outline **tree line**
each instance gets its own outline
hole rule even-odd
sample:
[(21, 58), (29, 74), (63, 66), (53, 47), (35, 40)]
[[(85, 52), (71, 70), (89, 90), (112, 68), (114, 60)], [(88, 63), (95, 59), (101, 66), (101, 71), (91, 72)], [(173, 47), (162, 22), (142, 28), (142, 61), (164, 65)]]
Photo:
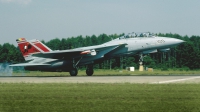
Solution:
[[(200, 44), (199, 46), (200, 40), (200, 36), (193, 36), (189, 37), (186, 35), (187, 36), (182, 36), (178, 34), (166, 33), (167, 34), (159, 33), (156, 35), (161, 36), (175, 38), (180, 39), (186, 41), (186, 42), (179, 45), (175, 47), (171, 48), (171, 50), (167, 52), (160, 52), (149, 54), (144, 57), (144, 66), (158, 69), (162, 69), (164, 70), (170, 68), (174, 68), (195, 69), (199, 69), (200, 67)], [(51, 40), (47, 42), (46, 43), (43, 39), (42, 42), (43, 43), (53, 50), (62, 50), (71, 49), (75, 48), (88, 46), (97, 45), (104, 43), (124, 35), (125, 34), (116, 34), (110, 35), (102, 34), (98, 36), (95, 35), (82, 37), (81, 35), (76, 37), (64, 38), (61, 39), (57, 38)], [(124, 69), (127, 67), (133, 66), (137, 69), (139, 66), (138, 62), (139, 58), (138, 54), (133, 56), (127, 57), (119, 57), (106, 60), (102, 60), (98, 63), (94, 65), (94, 68), (103, 69)], [(9, 63), (19, 63), (24, 62), (24, 59), (18, 47), (8, 43), (4, 43), (3, 45), (0, 45), (0, 63), (8, 62)], [(85, 68), (84, 66), (80, 68)]]

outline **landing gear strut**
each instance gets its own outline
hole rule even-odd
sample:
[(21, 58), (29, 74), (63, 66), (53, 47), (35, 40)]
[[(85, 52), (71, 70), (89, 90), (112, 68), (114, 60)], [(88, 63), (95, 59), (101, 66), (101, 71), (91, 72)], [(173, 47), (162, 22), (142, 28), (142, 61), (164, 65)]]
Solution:
[(75, 59), (73, 58), (72, 64), (73, 62), (72, 67), (69, 72), (71, 76), (77, 76), (78, 72), (77, 66), (81, 60), (83, 58), (81, 57), (75, 64)]
[(94, 72), (93, 67), (93, 65), (88, 65), (86, 70), (86, 74), (89, 76), (92, 76)]
[[(71, 76), (77, 76), (78, 72), (77, 66), (81, 60), (83, 58), (81, 57), (76, 63), (74, 57), (73, 59), (71, 68), (69, 72)], [(93, 67), (93, 65), (91, 64), (87, 66), (86, 73), (88, 76), (92, 76), (94, 72)]]
[(143, 54), (140, 54), (139, 65), (139, 71), (144, 71), (143, 60), (144, 57)]

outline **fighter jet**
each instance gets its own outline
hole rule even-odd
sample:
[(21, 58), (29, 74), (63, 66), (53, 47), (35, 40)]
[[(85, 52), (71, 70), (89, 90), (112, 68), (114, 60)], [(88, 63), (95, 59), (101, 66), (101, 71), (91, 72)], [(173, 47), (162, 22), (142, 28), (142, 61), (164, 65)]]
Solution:
[(151, 53), (160, 52), (164, 52), (168, 50), (172, 47), (182, 43), (185, 42), (182, 40), (173, 38), (165, 37), (159, 37), (147, 32), (143, 33), (131, 33), (110, 41), (103, 44), (99, 45), (84, 47), (77, 48), (68, 50), (56, 50), (54, 51), (49, 48), (38, 40), (36, 39), (35, 39), (28, 41), (24, 38), (20, 38), (16, 40), (18, 44), (18, 46), (26, 62), (26, 63), (13, 64), (9, 66), (23, 66), (27, 70), (53, 71), (57, 70), (58, 69), (69, 72), (71, 76), (76, 76), (78, 73), (78, 66), (82, 66), (85, 65), (87, 66), (86, 73), (88, 76), (92, 76), (94, 72), (93, 68), (93, 64), (99, 60), (105, 59), (109, 59), (115, 57), (126, 56), (130, 56), (138, 54), (140, 56), (140, 60), (138, 61), (142, 62), (143, 60), (143, 55)]

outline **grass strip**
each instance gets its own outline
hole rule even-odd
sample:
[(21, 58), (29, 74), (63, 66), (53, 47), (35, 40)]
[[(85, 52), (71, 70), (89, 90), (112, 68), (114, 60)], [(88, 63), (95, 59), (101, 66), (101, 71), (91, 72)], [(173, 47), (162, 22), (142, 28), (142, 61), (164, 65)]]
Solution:
[(76, 83), (78, 84), (54, 83), (49, 84), (43, 83), (44, 84), (22, 83), (0, 83), (0, 111), (2, 112), (13, 111), (11, 112), (32, 111), (49, 111), (47, 112), (56, 111), (63, 111), (67, 112), (71, 111), (94, 112), (94, 111), (98, 112), (107, 111), (105, 112), (114, 111), (149, 111), (156, 112), (183, 111), (200, 111), (200, 88), (199, 84), (132, 84), (128, 83), (118, 84), (120, 83), (112, 84), (84, 83), (82, 84)]

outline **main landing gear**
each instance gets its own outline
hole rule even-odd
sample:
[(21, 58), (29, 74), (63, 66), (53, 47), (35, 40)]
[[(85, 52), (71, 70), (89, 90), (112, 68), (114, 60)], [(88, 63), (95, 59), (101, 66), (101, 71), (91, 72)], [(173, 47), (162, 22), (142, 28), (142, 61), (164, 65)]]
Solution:
[(86, 70), (86, 74), (89, 76), (92, 76), (94, 72), (93, 67), (93, 65), (88, 65)]
[(70, 73), (71, 76), (77, 76), (78, 72), (78, 69), (75, 67), (71, 69), (69, 73)]
[[(92, 76), (94, 72), (93, 67), (93, 65), (88, 65), (86, 71), (87, 76)], [(78, 72), (78, 69), (75, 67), (71, 68), (71, 70), (69, 72), (71, 76), (77, 76)]]
[[(82, 56), (75, 64), (75, 60), (73, 58), (73, 64), (69, 72), (71, 76), (77, 76), (78, 72), (77, 66), (82, 58)], [(93, 65), (91, 64), (87, 66), (86, 72), (87, 76), (92, 76), (94, 72), (93, 67)]]

